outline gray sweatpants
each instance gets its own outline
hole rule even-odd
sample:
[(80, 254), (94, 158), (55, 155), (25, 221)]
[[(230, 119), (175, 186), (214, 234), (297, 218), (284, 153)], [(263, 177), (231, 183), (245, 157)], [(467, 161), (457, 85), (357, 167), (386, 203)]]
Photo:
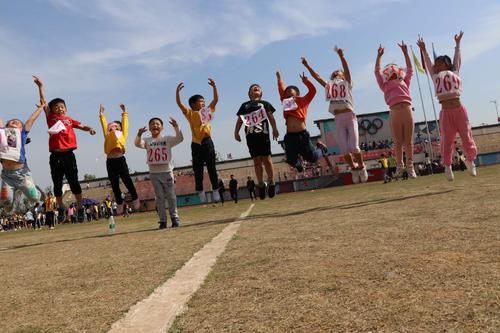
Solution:
[(150, 178), (154, 188), (159, 218), (161, 223), (167, 223), (167, 219), (165, 203), (166, 199), (168, 201), (168, 205), (170, 216), (172, 221), (179, 221), (179, 218), (177, 210), (177, 202), (175, 191), (175, 186), (173, 177), (173, 173), (165, 172), (163, 173), (150, 173)]

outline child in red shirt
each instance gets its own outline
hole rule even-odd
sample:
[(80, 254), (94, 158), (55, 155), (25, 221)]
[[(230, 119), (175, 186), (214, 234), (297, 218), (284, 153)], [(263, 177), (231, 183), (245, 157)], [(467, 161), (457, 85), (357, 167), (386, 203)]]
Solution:
[(305, 121), (307, 115), (308, 107), (315, 95), (316, 89), (310, 80), (304, 74), (300, 75), (302, 82), (308, 87), (308, 93), (304, 96), (300, 96), (299, 89), (295, 86), (287, 86), (285, 89), (285, 84), (281, 76), (279, 70), (276, 74), (278, 85), (278, 89), (283, 106), (284, 112), (284, 117), (286, 121), (287, 132), (284, 138), (284, 143), (287, 163), (299, 172), (303, 171), (302, 161), (299, 158), (299, 154), (305, 160), (311, 163), (315, 163), (319, 158), (319, 154), (311, 143), (309, 133), (306, 129)]
[[(58, 217), (60, 221), (64, 221), (64, 215), (65, 211), (62, 199), (62, 190), (63, 178), (65, 175), (71, 190), (75, 196), (78, 207), (78, 219), (83, 221), (84, 210), (81, 204), (82, 194), (80, 183), (78, 181), (78, 171), (75, 157), (73, 150), (77, 149), (76, 135), (73, 129), (76, 128), (88, 132), (93, 136), (97, 132), (91, 127), (82, 125), (80, 122), (66, 116), (67, 111), (64, 99), (56, 98), (49, 102), (45, 110), (48, 128), (49, 136), (50, 166), (52, 179), (54, 187), (54, 191), (59, 209), (59, 213)], [(43, 83), (39, 78), (33, 76), (35, 83), (39, 89), (41, 104), (46, 105), (46, 101)]]

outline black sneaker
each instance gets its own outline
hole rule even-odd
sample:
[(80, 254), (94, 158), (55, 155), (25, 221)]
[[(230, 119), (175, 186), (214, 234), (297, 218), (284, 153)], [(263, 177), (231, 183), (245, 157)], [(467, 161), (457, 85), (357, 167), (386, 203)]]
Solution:
[(65, 209), (63, 208), (58, 208), (58, 219), (57, 217), (58, 223), (63, 223), (65, 220)]
[(258, 185), (257, 187), (259, 194), (259, 198), (262, 200), (264, 200), (266, 195), (266, 191), (267, 185), (265, 182), (263, 185)]
[(159, 227), (160, 231), (162, 229), (166, 229), (167, 227), (167, 223), (165, 222), (157, 222), (159, 223)]
[(268, 194), (269, 198), (273, 198), (274, 197), (276, 193), (275, 192), (275, 184), (271, 184), (269, 185)]
[(178, 220), (173, 220), (172, 223), (172, 228), (175, 228), (180, 227), (180, 221)]

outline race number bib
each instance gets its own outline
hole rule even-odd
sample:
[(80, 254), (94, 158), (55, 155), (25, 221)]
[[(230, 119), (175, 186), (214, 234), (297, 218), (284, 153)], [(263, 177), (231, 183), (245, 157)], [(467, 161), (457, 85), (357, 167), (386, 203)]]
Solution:
[(199, 112), (200, 118), (202, 125), (206, 125), (207, 123), (211, 122), (213, 118), (213, 114), (208, 106), (204, 108), (202, 108)]
[(460, 94), (462, 90), (461, 80), (460, 77), (451, 71), (442, 71), (435, 76), (435, 88), (436, 96), (440, 97), (440, 96), (452, 94)]
[(119, 139), (123, 134), (123, 132), (121, 131), (115, 130), (114, 133), (117, 139)]
[(336, 80), (329, 82), (325, 87), (325, 97), (326, 101), (344, 101), (349, 98), (348, 97), (348, 82), (344, 80)]
[(291, 98), (284, 99), (282, 102), (283, 107), (285, 112), (289, 111), (293, 111), (297, 109), (298, 109), (298, 105), (296, 104), (295, 99), (294, 97), (289, 97)]
[(267, 119), (267, 113), (264, 107), (262, 105), (261, 108), (248, 114), (244, 115), (240, 115), (241, 120), (242, 120), (244, 125), (248, 127), (252, 127), (257, 125), (261, 123), (265, 120)]
[(167, 147), (155, 146), (151, 146), (147, 148), (147, 163), (150, 165), (167, 164), (170, 162), (170, 158), (169, 153)]
[(62, 131), (65, 131), (66, 129), (65, 125), (63, 124), (61, 120), (58, 120), (52, 127), (48, 129), (48, 133), (51, 134), (56, 134)]

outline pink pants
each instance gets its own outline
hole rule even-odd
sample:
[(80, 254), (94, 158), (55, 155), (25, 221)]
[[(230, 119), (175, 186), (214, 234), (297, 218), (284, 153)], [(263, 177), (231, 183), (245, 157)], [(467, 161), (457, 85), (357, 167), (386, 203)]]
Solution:
[(359, 144), (358, 125), (356, 116), (355, 116), (354, 112), (346, 112), (335, 115), (336, 133), (336, 137), (340, 150), (341, 154), (344, 155), (351, 153), (360, 153)]
[(472, 135), (471, 126), (468, 117), (466, 108), (463, 106), (452, 109), (441, 110), (440, 115), (441, 145), (443, 164), (449, 167), (452, 163), (452, 157), (454, 150), (454, 144), (457, 132), (459, 133), (466, 158), (469, 161), (475, 161), (477, 154), (477, 148)]
[(413, 166), (413, 141), (414, 123), (413, 121), (411, 105), (410, 105), (390, 110), (391, 124), (391, 129), (395, 147), (395, 157), (397, 162), (397, 166), (401, 168), (405, 166), (403, 159), (403, 146), (406, 154), (406, 166)]

